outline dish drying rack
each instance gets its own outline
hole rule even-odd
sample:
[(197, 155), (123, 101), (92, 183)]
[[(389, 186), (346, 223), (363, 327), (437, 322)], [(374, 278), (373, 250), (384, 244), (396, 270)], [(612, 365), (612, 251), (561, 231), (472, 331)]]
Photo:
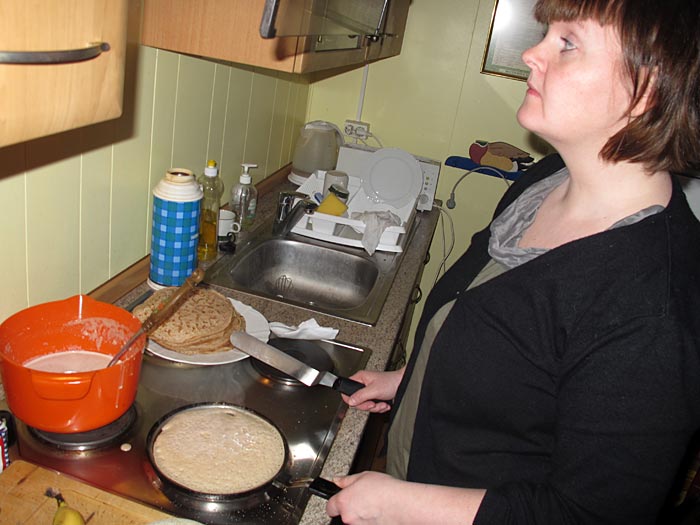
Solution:
[[(317, 212), (303, 216), (291, 231), (293, 233), (329, 242), (362, 248), (362, 238), (366, 225), (363, 221), (349, 218), (354, 212), (377, 211), (390, 211), (399, 217), (403, 223), (399, 226), (390, 226), (382, 233), (376, 251), (401, 252), (411, 226), (415, 218), (416, 208), (416, 199), (400, 208), (396, 208), (381, 202), (375, 202), (368, 197), (362, 187), (362, 180), (357, 177), (349, 176), (348, 185), (349, 198), (347, 204), (347, 217), (330, 215)], [(323, 177), (316, 173), (312, 173), (297, 191), (303, 194), (312, 196), (323, 191)]]

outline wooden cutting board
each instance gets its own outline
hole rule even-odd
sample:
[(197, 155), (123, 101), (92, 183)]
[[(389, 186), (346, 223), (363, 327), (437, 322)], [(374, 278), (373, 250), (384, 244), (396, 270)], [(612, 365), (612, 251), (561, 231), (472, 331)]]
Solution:
[(4, 471), (0, 474), (0, 523), (16, 525), (50, 525), (57, 507), (55, 499), (47, 497), (43, 494), (48, 487), (52, 487), (60, 491), (70, 506), (78, 510), (84, 517), (88, 525), (142, 525), (172, 517), (167, 514), (90, 486), (64, 475), (31, 464), (21, 460), (16, 460)]

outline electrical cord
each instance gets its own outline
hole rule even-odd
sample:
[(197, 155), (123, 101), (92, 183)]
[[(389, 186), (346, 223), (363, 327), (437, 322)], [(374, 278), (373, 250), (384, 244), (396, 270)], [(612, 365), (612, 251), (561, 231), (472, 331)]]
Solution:
[(372, 138), (376, 141), (380, 148), (383, 148), (383, 145), (380, 139), (374, 134), (370, 132), (368, 132), (368, 137)]
[(464, 173), (457, 181), (454, 185), (451, 192), (449, 197), (446, 203), (447, 208), (454, 209), (456, 205), (455, 196), (455, 192), (457, 187), (463, 179), (472, 173), (484, 173), (480, 170), (486, 170), (500, 176), (508, 187), (510, 186), (510, 182), (508, 180), (503, 174), (502, 172), (494, 168), (487, 166), (479, 166), (475, 168)]
[(383, 145), (380, 139), (374, 134), (369, 131), (365, 137), (360, 137), (353, 135), (349, 135), (345, 132), (345, 136), (349, 137), (353, 139), (355, 144), (361, 143), (367, 147), (371, 147), (365, 139), (366, 138), (371, 138), (375, 140), (379, 146), (379, 148), (383, 148)]
[[(449, 213), (440, 206), (433, 206), (440, 211), (440, 223), (442, 235), (443, 247), (443, 257), (438, 267), (433, 285), (434, 286), (442, 275), (446, 272), (446, 267), (447, 261), (455, 247), (456, 241), (453, 221)], [(472, 173), (483, 173), (482, 169), (496, 174), (502, 178), (509, 188), (510, 183), (503, 173), (496, 169), (488, 166), (480, 166), (464, 173), (457, 181), (454, 185), (446, 204), (447, 208), (454, 209), (456, 205), (455, 196), (456, 189), (460, 182), (467, 176)], [(449, 249), (447, 248), (446, 229), (446, 222), (449, 222), (450, 234), (450, 240)]]
[[(445, 273), (447, 260), (450, 256), (454, 248), (456, 240), (454, 230), (454, 225), (451, 217), (448, 212), (439, 206), (434, 206), (440, 213), (440, 223), (442, 235), (443, 247), (443, 257), (438, 267), (434, 281), (433, 286), (437, 283), (441, 275)], [(445, 224), (446, 220), (449, 221), (450, 233), (451, 241), (448, 250), (447, 247), (446, 231)]]

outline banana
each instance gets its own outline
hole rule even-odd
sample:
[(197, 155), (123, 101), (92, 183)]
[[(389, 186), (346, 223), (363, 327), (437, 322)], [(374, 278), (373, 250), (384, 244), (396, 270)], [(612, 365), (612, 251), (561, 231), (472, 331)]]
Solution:
[(52, 525), (85, 525), (85, 521), (82, 515), (78, 511), (67, 504), (60, 492), (51, 488), (47, 488), (45, 495), (56, 499), (58, 507), (56, 512), (53, 518)]

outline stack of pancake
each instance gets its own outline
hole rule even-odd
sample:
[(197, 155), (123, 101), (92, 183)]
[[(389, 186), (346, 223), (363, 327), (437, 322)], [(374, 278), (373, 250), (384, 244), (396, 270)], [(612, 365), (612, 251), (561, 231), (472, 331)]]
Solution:
[[(245, 330), (245, 319), (236, 310), (230, 300), (213, 290), (205, 288), (196, 288), (193, 292), (175, 311), (168, 319), (149, 335), (150, 339), (167, 349), (184, 354), (200, 354), (227, 351), (233, 349), (229, 335), (235, 331)], [(143, 322), (176, 291), (176, 287), (159, 289), (143, 303), (134, 308), (133, 314)]]

